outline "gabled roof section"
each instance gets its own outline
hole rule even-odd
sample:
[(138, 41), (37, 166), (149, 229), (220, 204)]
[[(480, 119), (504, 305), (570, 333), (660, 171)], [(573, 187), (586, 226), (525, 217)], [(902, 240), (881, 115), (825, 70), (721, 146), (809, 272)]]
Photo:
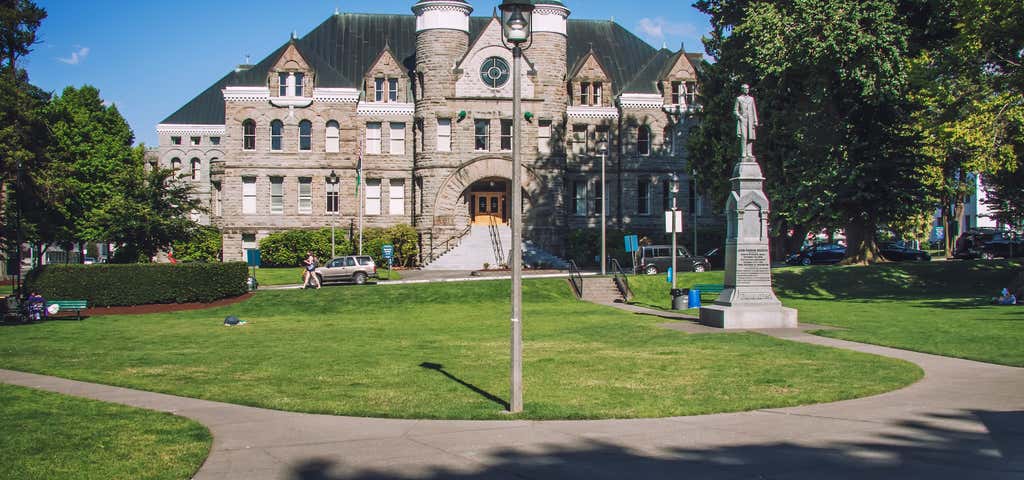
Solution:
[(224, 125), (226, 120), (225, 105), (222, 91), (237, 73), (232, 71), (161, 122), (161, 124), (194, 125)]
[(663, 77), (666, 70), (671, 68), (674, 64), (673, 59), (678, 59), (678, 54), (672, 54), (672, 52), (666, 49), (661, 49), (641, 68), (626, 87), (621, 91), (631, 93), (649, 93), (654, 94), (659, 93), (658, 87), (658, 83)]
[(567, 24), (568, 44), (567, 65), (570, 69), (577, 65), (590, 51), (592, 47), (613, 83), (614, 95), (622, 93), (625, 87), (657, 52), (653, 47), (618, 24), (607, 20), (578, 20), (570, 19)]
[(272, 70), (290, 46), (294, 46), (296, 50), (306, 61), (314, 71), (316, 75), (316, 86), (328, 88), (347, 87), (353, 83), (341, 73), (319, 52), (309, 46), (304, 40), (291, 40), (280, 47), (250, 69), (239, 73), (232, 81), (231, 86), (261, 86), (266, 85), (267, 79)]
[(591, 50), (577, 61), (575, 65), (569, 66), (567, 77), (571, 80), (579, 76), (581, 72), (591, 59), (593, 59), (599, 69), (611, 80), (608, 69), (603, 64), (600, 57), (592, 50)]

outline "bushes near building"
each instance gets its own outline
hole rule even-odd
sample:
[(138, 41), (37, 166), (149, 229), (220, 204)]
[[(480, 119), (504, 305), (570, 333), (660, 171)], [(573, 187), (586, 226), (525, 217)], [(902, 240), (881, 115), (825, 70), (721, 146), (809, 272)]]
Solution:
[(185, 262), (216, 262), (221, 260), (222, 244), (222, 236), (220, 231), (214, 227), (205, 226), (199, 228), (189, 240), (180, 242), (174, 242), (173, 247), (174, 256), (178, 261)]
[(87, 300), (90, 306), (123, 306), (174, 303), (208, 302), (240, 295), (247, 291), (248, 270), (245, 262), (227, 263), (147, 264), (49, 265), (33, 270), (26, 279), (26, 288), (30, 291), (37, 291), (48, 299)]
[[(260, 242), (261, 258), (263, 265), (270, 267), (292, 267), (301, 266), (307, 252), (311, 252), (322, 260), (329, 259), (331, 254), (331, 230), (327, 228), (318, 230), (291, 230), (273, 233), (264, 238)], [(382, 255), (382, 246), (387, 243), (395, 246), (394, 266), (415, 266), (419, 253), (418, 236), (414, 228), (408, 225), (396, 225), (388, 228), (369, 228), (364, 230), (363, 239), (363, 254), (373, 257), (378, 266), (387, 264)], [(357, 239), (349, 239), (346, 230), (336, 230), (335, 247), (337, 255), (346, 255), (358, 253)]]

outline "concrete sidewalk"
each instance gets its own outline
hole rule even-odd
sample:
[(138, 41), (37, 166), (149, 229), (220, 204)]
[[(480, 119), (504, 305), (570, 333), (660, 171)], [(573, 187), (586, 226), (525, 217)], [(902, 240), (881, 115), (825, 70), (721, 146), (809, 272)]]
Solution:
[[(497, 271), (481, 275), (473, 275), (474, 271), (438, 271), (408, 270), (402, 272), (403, 280), (377, 282), (376, 285), (384, 286), (389, 285), (401, 285), (435, 283), (468, 282), (481, 281), (510, 280), (512, 276)], [(570, 278), (570, 273), (563, 272), (528, 273), (524, 272), (523, 279), (564, 278)], [(302, 284), (282, 285), (260, 287), (260, 290), (287, 290), (302, 289)], [(587, 277), (599, 275), (595, 272), (582, 272), (581, 276)]]
[(926, 378), (908, 388), (868, 398), (810, 406), (702, 416), (641, 420), (576, 421), (429, 421), (370, 419), (289, 413), (164, 395), (4, 370), (0, 370), (1, 382), (178, 414), (204, 423), (214, 434), (213, 452), (194, 479), (279, 479), (304, 480), (381, 479), (829, 479), (891, 478), (896, 479), (1024, 479), (1024, 369), (985, 364), (813, 336), (799, 331), (763, 331), (779, 338), (900, 358), (922, 366)]

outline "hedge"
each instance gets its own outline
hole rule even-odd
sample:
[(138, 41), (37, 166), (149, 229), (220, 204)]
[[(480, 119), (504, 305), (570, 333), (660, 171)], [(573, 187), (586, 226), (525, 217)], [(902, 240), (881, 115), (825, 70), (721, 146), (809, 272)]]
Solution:
[(248, 270), (246, 264), (241, 262), (224, 263), (146, 264), (52, 265), (43, 266), (30, 272), (26, 279), (26, 290), (40, 292), (47, 300), (87, 300), (92, 307), (201, 302), (206, 303), (243, 294), (247, 291)]
[[(301, 266), (308, 252), (312, 252), (322, 262), (328, 261), (331, 253), (330, 228), (316, 230), (290, 230), (272, 233), (260, 241), (261, 259), (264, 267), (290, 267)], [(387, 264), (382, 254), (382, 245), (389, 244), (394, 245), (394, 265), (410, 267), (415, 265), (419, 254), (418, 236), (416, 230), (408, 225), (401, 224), (386, 228), (365, 228), (363, 236), (363, 254), (373, 257), (379, 267)], [(357, 246), (348, 237), (349, 230), (337, 229), (336, 234), (336, 252), (338, 256), (356, 254)]]

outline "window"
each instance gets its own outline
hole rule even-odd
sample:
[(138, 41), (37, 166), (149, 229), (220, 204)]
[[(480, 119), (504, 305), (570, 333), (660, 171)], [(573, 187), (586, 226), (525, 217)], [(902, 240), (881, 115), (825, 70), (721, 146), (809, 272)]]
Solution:
[(585, 216), (587, 213), (587, 200), (588, 196), (587, 191), (587, 183), (580, 181), (576, 181), (572, 183), (573, 187), (573, 195), (572, 197), (573, 205), (572, 209), (575, 216)]
[(243, 150), (255, 150), (256, 138), (256, 122), (250, 119), (248, 119), (243, 122)]
[(312, 214), (312, 178), (299, 178), (298, 201), (298, 214)]
[(475, 138), (474, 149), (477, 151), (489, 151), (489, 132), (490, 120), (481, 119), (479, 120), (475, 120)]
[(176, 145), (181, 145), (182, 140), (180, 136), (172, 136), (171, 139), (171, 144)]
[(645, 125), (638, 128), (638, 139), (637, 146), (639, 155), (644, 156), (649, 156), (651, 152), (651, 132), (648, 126)]
[(580, 84), (580, 93), (579, 91), (580, 96), (579, 100), (581, 105), (590, 105), (590, 82), (584, 82)]
[(279, 72), (279, 96), (283, 97), (287, 96), (287, 86), (289, 74), (286, 72)]
[(299, 97), (303, 96), (303, 91), (304, 73), (294, 73), (295, 82), (294, 95)]
[(340, 150), (340, 128), (338, 122), (332, 120), (327, 122), (326, 127), (326, 134), (325, 132), (326, 142), (325, 151), (328, 153), (338, 153)]
[(311, 151), (312, 122), (308, 120), (304, 120), (299, 123), (299, 151)]
[(594, 198), (594, 202), (593, 213), (598, 214), (602, 213), (603, 205), (603, 191), (604, 189), (599, 178), (594, 180), (592, 192)]
[(405, 141), (406, 123), (392, 122), (390, 125), (390, 136), (389, 153), (393, 155), (405, 155)]
[(190, 144), (193, 146), (199, 146), (201, 143), (201, 137), (195, 136), (191, 137), (190, 138)]
[(451, 151), (451, 139), (452, 133), (451, 118), (439, 118), (437, 121), (437, 151), (446, 152)]
[(246, 254), (244, 251), (259, 248), (256, 240), (256, 234), (242, 234), (242, 238), (243, 258)]
[(180, 171), (182, 167), (181, 160), (178, 158), (173, 158), (170, 163), (170, 167), (172, 171), (176, 174)]
[(597, 106), (601, 106), (603, 101), (602, 97), (603, 91), (603, 86), (601, 82), (598, 82), (593, 84), (593, 105)]
[(326, 196), (326, 213), (331, 214), (336, 214), (340, 212), (340, 182), (336, 182), (332, 183), (328, 177), (325, 184)]
[(686, 82), (686, 103), (688, 106), (692, 106), (696, 104), (696, 98), (698, 94), (697, 90), (697, 86), (696, 82)]
[(212, 203), (213, 215), (219, 217), (223, 215), (222, 188), (221, 183), (217, 183), (213, 185), (212, 198)]
[(257, 213), (256, 209), (257, 205), (256, 177), (242, 177), (243, 186), (242, 191), (243, 195), (242, 210), (242, 214), (253, 214)]
[(200, 159), (196, 158), (192, 158), (190, 163), (191, 169), (191, 179), (194, 181), (199, 181), (201, 174), (201, 163)]
[(271, 129), (271, 151), (281, 151), (283, 148), (283, 132), (284, 124), (279, 120), (273, 120), (270, 125)]
[(541, 153), (546, 154), (551, 152), (551, 120), (540, 120), (538, 123), (538, 151)]
[(270, 210), (271, 214), (284, 214), (284, 206), (283, 177), (270, 177), (271, 189), (271, 203)]
[(398, 102), (398, 78), (388, 78), (388, 102)]
[(572, 126), (572, 136), (571, 140), (572, 144), (571, 149), (575, 155), (586, 155), (587, 151), (587, 125), (577, 124)]
[(596, 129), (596, 152), (600, 154), (604, 153), (605, 155), (609, 154), (609, 126), (598, 126)]
[(651, 211), (651, 205), (650, 201), (651, 191), (651, 185), (649, 179), (638, 179), (637, 210), (638, 214), (643, 215), (650, 215)]
[(366, 202), (365, 211), (366, 215), (381, 215), (381, 179), (366, 179)]
[(681, 104), (682, 93), (682, 83), (674, 80), (671, 84), (671, 104), (676, 105)]
[(376, 78), (375, 81), (375, 98), (374, 96), (376, 102), (384, 102), (384, 92), (385, 78)]
[(405, 215), (405, 184), (403, 179), (390, 179), (389, 198), (389, 215)]
[(220, 145), (221, 137), (210, 137), (209, 139), (211, 145), (218, 146)]
[(513, 124), (512, 120), (502, 119), (501, 121), (500, 144), (501, 151), (511, 151), (513, 146), (512, 137)]
[(366, 124), (366, 154), (381, 154), (381, 122), (372, 122)]
[(417, 200), (415, 209), (417, 214), (422, 215), (424, 211), (425, 192), (424, 191), (424, 182), (423, 177), (416, 177), (414, 184), (417, 195), (413, 198)]

